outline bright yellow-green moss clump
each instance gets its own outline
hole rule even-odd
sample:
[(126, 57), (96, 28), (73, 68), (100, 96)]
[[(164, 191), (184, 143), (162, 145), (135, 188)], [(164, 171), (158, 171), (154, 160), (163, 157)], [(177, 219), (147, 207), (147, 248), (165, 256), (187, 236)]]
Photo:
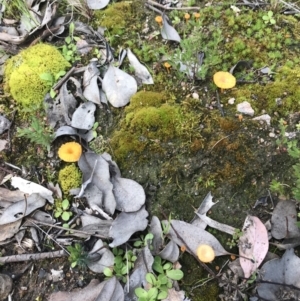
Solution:
[(44, 73), (49, 73), (54, 77), (60, 70), (66, 70), (70, 65), (55, 47), (45, 44), (38, 44), (22, 51), (17, 55), (9, 59), (6, 64), (4, 73), (5, 87), (5, 91), (11, 94), (16, 101), (26, 107), (33, 105), (36, 105), (42, 102), (45, 95), (50, 89), (51, 83), (45, 81), (40, 78), (40, 75)]
[(64, 194), (69, 194), (70, 189), (74, 188), (78, 188), (81, 186), (82, 180), (82, 175), (80, 171), (76, 165), (74, 164), (69, 164), (71, 165), (67, 165), (59, 171), (58, 180), (59, 183)]
[(131, 8), (131, 3), (124, 1), (122, 2), (114, 3), (110, 5), (104, 10), (99, 10), (95, 11), (94, 15), (93, 20), (95, 27), (101, 26), (105, 27), (109, 30), (111, 34), (116, 34), (120, 35), (128, 22), (132, 19)]

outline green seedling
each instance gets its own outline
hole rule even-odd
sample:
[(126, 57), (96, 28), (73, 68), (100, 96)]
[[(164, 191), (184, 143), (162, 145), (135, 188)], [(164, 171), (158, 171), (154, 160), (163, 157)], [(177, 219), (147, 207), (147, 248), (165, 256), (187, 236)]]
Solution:
[(67, 246), (66, 248), (70, 254), (68, 259), (71, 263), (71, 267), (74, 268), (77, 266), (80, 268), (85, 269), (87, 265), (88, 259), (88, 254), (84, 249), (82, 245), (78, 243), (75, 243), (74, 247), (72, 246)]
[(139, 301), (153, 301), (166, 299), (168, 295), (168, 291), (172, 286), (172, 280), (181, 280), (183, 277), (183, 272), (177, 269), (173, 269), (173, 265), (169, 262), (165, 262), (157, 255), (154, 260), (153, 266), (153, 270), (154, 270), (158, 273), (158, 277), (152, 273), (146, 273), (147, 289), (139, 287), (135, 289), (135, 293)]
[(115, 255), (114, 262), (114, 266), (105, 268), (103, 272), (106, 277), (110, 278), (114, 276), (115, 276), (124, 283), (128, 282), (126, 277), (132, 269), (137, 258), (135, 254), (131, 250), (126, 252), (125, 253), (123, 249), (113, 248), (113, 254)]
[(62, 47), (62, 54), (66, 60), (72, 63), (76, 62), (76, 61), (80, 60), (80, 57), (77, 51), (76, 43), (74, 43), (80, 39), (78, 37), (74, 37), (74, 32), (75, 26), (73, 22), (71, 22), (69, 28), (69, 36), (65, 38), (65, 43)]
[(28, 127), (21, 129), (22, 128), (17, 128), (17, 137), (23, 137), (30, 140), (30, 142), (40, 145), (46, 148), (49, 153), (50, 149), (50, 146), (54, 136), (51, 129), (46, 127), (44, 123), (39, 120), (35, 117), (32, 117), (31, 122), (31, 123)]
[(50, 95), (53, 99), (56, 95), (56, 93), (53, 88), (52, 88), (57, 81), (63, 76), (67, 73), (66, 72), (62, 70), (53, 76), (51, 73), (42, 73), (40, 76), (40, 78), (46, 82), (49, 87), (51, 87), (50, 91)]
[(268, 24), (275, 25), (276, 23), (276, 21), (273, 16), (274, 16), (273, 12), (272, 11), (268, 11), (267, 15), (263, 15), (262, 19), (263, 19), (266, 24)]
[(154, 237), (152, 233), (148, 233), (147, 235), (143, 236), (141, 236), (141, 239), (134, 242), (134, 247), (137, 247), (135, 248), (150, 246), (150, 250), (151, 249), (151, 245), (153, 238)]
[[(69, 221), (72, 215), (73, 215), (71, 211), (68, 211), (68, 210), (70, 207), (70, 201), (69, 203), (68, 199), (64, 199), (63, 201), (59, 200), (55, 202), (55, 206), (54, 213), (55, 218), (59, 218), (59, 217), (64, 221)], [(68, 224), (65, 224), (62, 226), (67, 227), (68, 227)]]
[(226, 243), (229, 247), (231, 249), (236, 246), (237, 246), (240, 238), (243, 234), (243, 233), (240, 229), (236, 229), (232, 236), (232, 239), (230, 240)]

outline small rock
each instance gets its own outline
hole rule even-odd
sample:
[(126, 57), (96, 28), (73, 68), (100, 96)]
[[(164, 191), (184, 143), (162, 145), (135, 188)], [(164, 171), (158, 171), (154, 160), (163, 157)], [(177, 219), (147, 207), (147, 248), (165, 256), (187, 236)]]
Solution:
[(195, 92), (192, 94), (193, 99), (194, 98), (195, 99), (199, 99), (199, 94)]
[(254, 115), (254, 111), (251, 106), (249, 102), (245, 101), (237, 105), (237, 111), (244, 114), (252, 116)]
[(275, 133), (271, 132), (269, 133), (269, 137), (274, 138), (275, 137)]
[(233, 105), (235, 101), (235, 98), (231, 98), (228, 100), (228, 104)]
[(271, 118), (268, 114), (264, 114), (262, 115), (254, 118), (251, 120), (264, 121), (268, 124), (266, 125), (270, 125)]

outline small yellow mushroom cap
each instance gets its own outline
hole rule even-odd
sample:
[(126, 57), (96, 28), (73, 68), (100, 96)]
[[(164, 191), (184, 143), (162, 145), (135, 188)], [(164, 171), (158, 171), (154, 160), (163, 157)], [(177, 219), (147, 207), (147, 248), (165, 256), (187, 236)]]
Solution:
[(163, 64), (166, 69), (167, 67), (167, 69), (171, 67), (171, 65), (167, 62), (166, 62)]
[(184, 17), (186, 21), (190, 19), (190, 14), (189, 13), (185, 13)]
[(199, 245), (196, 252), (199, 259), (201, 261), (205, 263), (207, 263), (213, 261), (215, 257), (215, 253), (212, 247), (208, 245), (206, 245), (202, 244), (204, 245)]
[(161, 16), (157, 16), (156, 15), (155, 20), (159, 25), (162, 25), (163, 21), (162, 17)]
[(200, 13), (194, 13), (193, 15), (196, 19), (200, 18)]
[(58, 151), (58, 155), (60, 159), (66, 162), (76, 162), (79, 160), (82, 153), (82, 148), (80, 144), (76, 142), (69, 142), (62, 145), (61, 146)]
[(228, 89), (233, 88), (236, 84), (236, 79), (231, 73), (222, 71), (218, 71), (220, 72), (216, 72), (213, 77), (213, 80), (217, 87), (221, 88), (222, 89)]

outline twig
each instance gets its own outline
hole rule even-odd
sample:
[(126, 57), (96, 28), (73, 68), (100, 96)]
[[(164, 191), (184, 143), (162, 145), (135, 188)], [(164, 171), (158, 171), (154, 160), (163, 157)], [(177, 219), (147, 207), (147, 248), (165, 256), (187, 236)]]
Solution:
[(197, 6), (193, 7), (167, 7), (163, 6), (163, 5), (151, 0), (147, 0), (146, 3), (152, 6), (156, 6), (161, 8), (165, 10), (197, 10), (197, 11), (201, 9), (200, 7), (195, 7)]
[(0, 257), (0, 262), (1, 264), (15, 262), (20, 262), (34, 260), (38, 260), (50, 258), (55, 258), (68, 256), (63, 249), (58, 251), (48, 252), (32, 254), (23, 254), (8, 256)]
[(35, 219), (28, 218), (27, 220), (34, 223), (46, 226), (63, 230), (68, 230), (68, 231), (80, 234), (88, 235), (89, 236), (93, 236), (104, 239), (106, 239), (108, 238), (102, 235), (97, 234), (95, 230), (95, 233), (92, 233), (84, 231), (72, 229), (67, 229), (63, 227), (51, 224), (50, 224), (35, 220)]

